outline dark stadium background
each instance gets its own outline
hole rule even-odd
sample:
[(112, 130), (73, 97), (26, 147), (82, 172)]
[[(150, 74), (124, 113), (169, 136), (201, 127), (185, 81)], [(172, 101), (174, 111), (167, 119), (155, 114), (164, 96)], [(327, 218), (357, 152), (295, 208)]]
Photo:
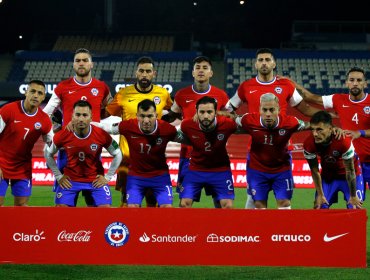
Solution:
[[(47, 49), (51, 47), (53, 39), (59, 34), (123, 34), (141, 32), (153, 34), (181, 33), (185, 36), (191, 36), (201, 44), (203, 48), (212, 50), (212, 44), (219, 44), (227, 42), (234, 42), (245, 48), (257, 48), (264, 46), (279, 48), (281, 43), (291, 40), (292, 23), (299, 20), (340, 21), (365, 21), (369, 19), (368, 11), (365, 7), (366, 1), (345, 2), (341, 4), (337, 1), (322, 1), (318, 0), (304, 1), (289, 0), (273, 1), (246, 0), (244, 5), (240, 5), (239, 0), (179, 0), (172, 1), (166, 0), (127, 0), (123, 1), (113, 0), (85, 0), (81, 1), (67, 0), (50, 1), (46, 0), (2, 0), (0, 4), (1, 43), (0, 52), (14, 51), (18, 49)], [(179, 48), (188, 49), (188, 45), (180, 43)], [(108, 12), (107, 6), (112, 6), (112, 13)], [(20, 35), (24, 36), (22, 40), (18, 39)], [(111, 24), (106, 24), (110, 18)]]

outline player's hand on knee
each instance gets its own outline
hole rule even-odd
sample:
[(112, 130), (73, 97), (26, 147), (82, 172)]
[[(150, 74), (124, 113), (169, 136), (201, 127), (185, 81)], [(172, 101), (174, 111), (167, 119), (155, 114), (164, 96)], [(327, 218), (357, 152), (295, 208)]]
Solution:
[(348, 202), (348, 203), (352, 205), (354, 209), (361, 209), (362, 207), (363, 202), (356, 196), (353, 197), (351, 196)]
[(68, 189), (72, 188), (72, 184), (71, 184), (69, 176), (65, 175), (63, 175), (58, 181), (58, 183), (61, 187), (63, 189)]
[(104, 186), (108, 184), (108, 182), (106, 178), (102, 175), (97, 175), (95, 180), (93, 182), (93, 187), (95, 188), (99, 188)]

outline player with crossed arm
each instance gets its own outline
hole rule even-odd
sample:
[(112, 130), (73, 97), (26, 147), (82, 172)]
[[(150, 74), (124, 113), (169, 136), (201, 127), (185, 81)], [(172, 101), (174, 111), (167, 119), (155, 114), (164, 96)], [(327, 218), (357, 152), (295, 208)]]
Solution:
[[(137, 68), (135, 74), (137, 80), (135, 84), (120, 89), (120, 90), (114, 97), (113, 101), (106, 107), (106, 111), (111, 115), (120, 117), (124, 120), (136, 118), (137, 106), (139, 102), (145, 99), (150, 99), (155, 103), (157, 111), (157, 115), (159, 119), (162, 117), (163, 110), (167, 110), (171, 108), (173, 102), (168, 91), (166, 89), (152, 83), (152, 80), (156, 77), (156, 72), (154, 66), (154, 61), (149, 57), (140, 57), (137, 62)], [(127, 174), (128, 170), (130, 153), (127, 141), (123, 135), (120, 135), (120, 146), (124, 156), (123, 160), (117, 174), (116, 190), (120, 190), (122, 194), (121, 197), (121, 206), (126, 206), (126, 194)], [(150, 189), (146, 195), (147, 207), (156, 207), (156, 202)]]
[[(162, 120), (172, 122), (176, 119), (190, 119), (195, 115), (196, 111), (195, 103), (202, 97), (207, 96), (217, 99), (217, 110), (224, 110), (229, 99), (225, 91), (210, 84), (210, 79), (213, 75), (212, 64), (211, 60), (205, 56), (198, 56), (193, 61), (193, 66), (192, 75), (194, 78), (194, 84), (181, 89), (175, 94), (174, 103), (168, 113), (162, 116)], [(192, 146), (183, 144), (181, 146), (179, 166), (177, 185), (178, 185), (178, 192), (181, 188), (181, 185), (186, 172), (187, 172), (189, 166), (189, 162)], [(219, 207), (219, 203), (215, 202), (216, 207)], [(206, 189), (206, 193), (208, 193), (209, 189)]]
[[(53, 144), (45, 147), (44, 154), (48, 165), (54, 174), (58, 183), (55, 200), (56, 206), (76, 206), (78, 196), (80, 191), (84, 190), (90, 193), (94, 202), (93, 206), (102, 207), (110, 207), (112, 200), (110, 190), (107, 184), (113, 176), (122, 159), (122, 155), (118, 145), (107, 132), (90, 124), (92, 120), (92, 106), (87, 101), (81, 100), (74, 103), (73, 118), (72, 116), (73, 132), (65, 129), (58, 132), (54, 135)], [(67, 156), (67, 162), (63, 170), (63, 173), (59, 170), (53, 157), (59, 149), (64, 149)], [(104, 175), (104, 169), (101, 160), (101, 152), (104, 147), (113, 157), (108, 173)]]
[(50, 143), (53, 137), (52, 128), (52, 124), (48, 115), (41, 111), (39, 107), (45, 98), (45, 84), (39, 80), (31, 80), (26, 91), (24, 100), (13, 102), (4, 106), (0, 110), (0, 206), (4, 205), (4, 199), (8, 186), (11, 186), (15, 206), (26, 206), (31, 195), (32, 183), (32, 150), (36, 141), (42, 136), (45, 143)]
[[(347, 208), (362, 208), (362, 202), (356, 193), (356, 186), (363, 185), (363, 180), (361, 174), (360, 164), (356, 154), (350, 137), (344, 137), (339, 140), (334, 138), (332, 120), (330, 114), (324, 111), (320, 111), (311, 118), (310, 122), (312, 134), (304, 141), (304, 155), (309, 164), (314, 183), (316, 190), (314, 208), (319, 209), (329, 208), (333, 203), (337, 202), (338, 191), (343, 192), (347, 204)], [(320, 174), (318, 163), (319, 156), (322, 169)]]
[(302, 94), (307, 102), (313, 102), (324, 106), (325, 109), (334, 109), (339, 116), (341, 128), (346, 130), (353, 136), (353, 144), (361, 162), (364, 185), (357, 185), (357, 195), (361, 200), (365, 200), (366, 183), (370, 187), (370, 95), (364, 91), (367, 86), (366, 75), (364, 69), (357, 67), (353, 67), (347, 72), (346, 85), (349, 90), (349, 94), (336, 93), (336, 94), (320, 96), (312, 93), (300, 85), (296, 84), (298, 90), (302, 92)]
[(217, 100), (208, 96), (204, 96), (196, 102), (196, 111), (197, 121), (190, 119), (184, 119), (181, 124), (181, 131), (187, 138), (193, 147), (191, 153), (189, 169), (186, 173), (182, 184), (182, 188), (180, 194), (180, 207), (191, 207), (194, 200), (200, 198), (202, 187), (209, 187), (212, 191), (212, 195), (214, 199), (220, 202), (221, 208), (233, 208), (234, 189), (229, 157), (226, 148), (227, 141), (231, 134), (235, 132), (237, 127), (233, 119), (223, 116), (217, 116)]
[(137, 109), (137, 118), (123, 121), (118, 124), (108, 125), (97, 124), (111, 134), (120, 134), (124, 136), (127, 141), (130, 152), (130, 162), (127, 181), (127, 199), (128, 207), (140, 207), (147, 189), (152, 190), (158, 203), (159, 207), (172, 207), (172, 186), (165, 154), (166, 146), (169, 141), (174, 141), (178, 142), (183, 139), (174, 126), (164, 121), (157, 119), (156, 104), (151, 100), (145, 99), (139, 103)]
[[(287, 79), (279, 79), (274, 73), (276, 66), (275, 58), (272, 50), (268, 48), (262, 48), (257, 50), (256, 55), (255, 68), (257, 71), (257, 77), (247, 80), (240, 84), (234, 96), (230, 100), (226, 108), (228, 110), (235, 110), (240, 107), (243, 103), (247, 103), (247, 111), (250, 113), (259, 112), (261, 95), (268, 93), (272, 93), (277, 96), (279, 100), (280, 114), (285, 115), (287, 114), (288, 105), (296, 109), (306, 116), (311, 116), (320, 109), (318, 109), (308, 105), (302, 98), (292, 82)], [(249, 187), (247, 191), (248, 193), (246, 208), (250, 209), (254, 208), (254, 203), (251, 196)]]
[[(70, 123), (72, 119), (74, 103), (80, 100), (84, 100), (89, 102), (92, 107), (92, 115), (93, 121), (99, 122), (101, 120), (101, 116), (106, 118), (105, 109), (106, 105), (112, 100), (112, 97), (108, 85), (102, 81), (92, 77), (92, 70), (94, 65), (91, 53), (86, 48), (78, 48), (74, 54), (73, 69), (76, 75), (63, 81), (58, 84), (43, 111), (50, 115), (58, 112), (56, 108), (60, 107), (63, 114), (63, 120), (58, 120), (63, 122), (63, 128)], [(68, 158), (62, 149), (58, 154), (58, 167), (62, 172)], [(85, 191), (82, 191), (88, 205), (92, 206), (94, 203), (88, 195), (86, 195)], [(55, 187), (58, 185), (55, 182)]]
[(236, 119), (237, 124), (244, 130), (251, 135), (252, 141), (247, 168), (247, 180), (256, 209), (263, 209), (267, 208), (268, 193), (273, 189), (277, 203), (278, 209), (291, 209), (291, 200), (294, 186), (291, 165), (291, 156), (288, 150), (288, 143), (293, 133), (299, 131), (309, 128), (309, 123), (299, 120), (295, 117), (281, 114), (279, 104), (279, 98), (275, 95), (271, 93), (266, 93), (260, 96), (260, 108), (259, 113), (248, 113)]

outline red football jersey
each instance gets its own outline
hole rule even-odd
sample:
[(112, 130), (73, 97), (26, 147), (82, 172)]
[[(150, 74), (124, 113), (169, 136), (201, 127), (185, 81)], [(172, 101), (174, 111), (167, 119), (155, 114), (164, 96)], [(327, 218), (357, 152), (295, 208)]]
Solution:
[(250, 158), (248, 161), (248, 166), (253, 169), (256, 170), (269, 173), (276, 173), (292, 169), (291, 168), (291, 157), (288, 151), (288, 143), (291, 136), (294, 132), (304, 129), (304, 122), (299, 120), (295, 117), (286, 115), (279, 115), (278, 122), (274, 128), (270, 129), (264, 127), (259, 113), (252, 113), (243, 115), (240, 121), (242, 128), (247, 131), (247, 133), (251, 135), (252, 141), (250, 152)]
[(167, 122), (161, 120), (157, 120), (157, 128), (150, 134), (144, 134), (141, 130), (137, 119), (131, 119), (120, 122), (119, 127), (119, 132), (127, 139), (130, 155), (129, 175), (134, 175), (148, 177), (158, 176), (168, 172), (168, 166), (166, 162), (165, 150), (168, 142), (173, 140), (176, 136), (177, 132), (176, 128)]
[[(366, 130), (370, 128), (370, 99), (369, 94), (365, 95), (364, 99), (357, 101), (350, 100), (350, 94), (333, 94), (335, 95), (323, 96), (324, 108), (332, 108), (336, 111), (339, 116), (340, 123), (342, 128), (348, 130)], [(352, 141), (355, 148), (356, 152), (359, 156), (361, 162), (370, 162), (370, 138), (361, 137)]]
[[(175, 97), (175, 102), (182, 112), (183, 119), (191, 119), (195, 115), (196, 111), (196, 104), (199, 99), (205, 96), (208, 96), (217, 99), (217, 110), (222, 110), (226, 105), (229, 100), (228, 96), (226, 92), (214, 86), (210, 85), (208, 91), (200, 93), (195, 90), (193, 85), (180, 89), (176, 94)], [(189, 158), (191, 151), (192, 147), (187, 145), (181, 145), (180, 157)]]
[(80, 100), (86, 100), (91, 104), (92, 108), (92, 117), (93, 121), (99, 122), (101, 118), (101, 109), (104, 108), (107, 103), (107, 97), (110, 91), (108, 86), (103, 82), (97, 79), (93, 78), (88, 83), (84, 84), (79, 83), (74, 77), (68, 79), (63, 81), (58, 84), (54, 91), (56, 95), (60, 100), (61, 109), (63, 113), (63, 124), (66, 125), (71, 121), (73, 112), (73, 107), (74, 103)]
[(40, 109), (37, 109), (36, 113), (32, 115), (27, 114), (23, 108), (23, 101), (18, 101), (6, 105), (0, 108), (0, 167), (3, 173), (4, 178), (11, 179), (24, 179), (32, 178), (32, 150), (35, 143), (42, 134), (45, 139), (49, 137), (51, 141), (52, 133), (52, 125), (49, 116)]
[(193, 149), (191, 153), (189, 169), (197, 171), (221, 171), (230, 170), (230, 162), (226, 147), (227, 140), (236, 130), (237, 126), (233, 119), (222, 116), (216, 116), (216, 128), (212, 131), (206, 132), (201, 129), (199, 123), (195, 122), (191, 119), (186, 119), (181, 122), (181, 130), (191, 142)]
[(91, 182), (96, 179), (96, 175), (104, 175), (104, 169), (101, 160), (101, 153), (103, 147), (107, 149), (112, 143), (113, 139), (107, 132), (95, 126), (90, 125), (90, 130), (88, 135), (84, 138), (80, 138), (73, 132), (64, 129), (56, 133), (53, 140), (55, 146), (59, 149), (63, 148), (67, 155), (67, 164), (64, 168), (64, 174), (70, 177), (71, 181), (82, 182)]
[[(298, 105), (303, 99), (302, 98), (295, 88), (292, 82), (286, 79), (278, 79), (275, 77), (271, 82), (265, 82), (259, 81), (257, 77), (244, 81), (237, 89), (237, 94), (241, 101), (247, 104), (248, 112), (250, 113), (259, 112), (260, 102), (260, 98), (262, 94), (268, 93), (272, 93), (279, 98), (280, 114), (286, 115), (288, 106), (294, 107)], [(238, 104), (236, 104), (231, 102), (234, 106)]]
[(336, 179), (345, 179), (345, 168), (343, 163), (343, 159), (354, 158), (354, 164), (356, 175), (360, 175), (360, 171), (358, 159), (355, 153), (350, 136), (340, 140), (336, 140), (333, 136), (330, 145), (325, 145), (315, 144), (314, 138), (312, 134), (304, 141), (304, 154), (307, 159), (311, 159), (315, 158), (319, 155), (322, 169), (321, 174), (322, 178), (328, 181)]

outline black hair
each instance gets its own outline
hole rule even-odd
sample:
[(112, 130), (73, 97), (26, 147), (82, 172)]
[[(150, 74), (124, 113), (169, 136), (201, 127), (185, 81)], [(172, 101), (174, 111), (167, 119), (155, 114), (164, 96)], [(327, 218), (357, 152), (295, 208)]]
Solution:
[(45, 89), (46, 87), (46, 86), (44, 82), (40, 80), (34, 79), (35, 80), (31, 80), (28, 84), (28, 85), (35, 84), (43, 86)]
[(156, 112), (156, 107), (155, 103), (151, 100), (147, 99), (145, 99), (143, 100), (142, 101), (138, 103), (137, 108), (137, 112), (140, 109), (144, 110), (142, 111), (148, 111), (152, 106)]
[(78, 101), (74, 103), (73, 108), (75, 109), (77, 107), (87, 107), (91, 110), (92, 110), (92, 106), (91, 105), (88, 101), (84, 100), (78, 100)]
[(197, 101), (196, 106), (197, 111), (199, 106), (199, 105), (204, 104), (212, 103), (214, 106), (215, 112), (217, 109), (217, 100), (214, 98), (207, 96), (205, 96), (201, 98)]
[(154, 62), (152, 58), (146, 56), (142, 56), (144, 57), (141, 57), (138, 59), (136, 64), (137, 66), (141, 64), (148, 63), (152, 64), (154, 68)]
[(317, 124), (322, 123), (327, 124), (332, 126), (332, 118), (330, 114), (328, 112), (324, 111), (317, 111), (311, 118), (310, 123), (313, 124)]
[(267, 53), (272, 55), (272, 57), (276, 57), (275, 56), (272, 50), (273, 49), (268, 48), (261, 48), (257, 50), (256, 53), (256, 58), (259, 54), (263, 54)]
[(204, 61), (209, 63), (211, 67), (212, 65), (212, 63), (209, 57), (205, 56), (199, 56), (193, 59), (193, 66), (198, 63), (204, 62)]
[(359, 72), (363, 74), (365, 78), (366, 81), (366, 73), (364, 69), (356, 66), (355, 66), (351, 68), (347, 71), (346, 76), (348, 78), (350, 73), (353, 72)]

